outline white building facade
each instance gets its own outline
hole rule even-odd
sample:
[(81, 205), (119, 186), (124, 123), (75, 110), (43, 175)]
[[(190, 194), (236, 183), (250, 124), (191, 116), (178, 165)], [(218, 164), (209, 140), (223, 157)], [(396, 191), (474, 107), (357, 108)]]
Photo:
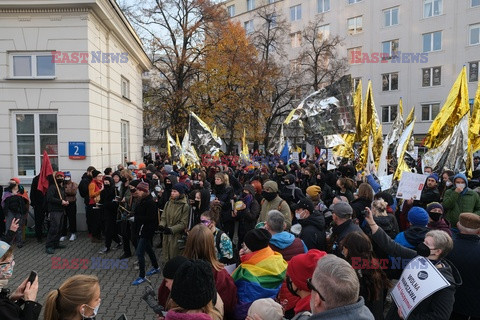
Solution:
[[(322, 32), (326, 35), (339, 35), (343, 40), (342, 46), (338, 49), (339, 54), (350, 59), (353, 51), (362, 52), (361, 59), (351, 60), (349, 73), (357, 80), (362, 79), (364, 95), (368, 79), (372, 81), (375, 102), (383, 127), (383, 133), (387, 135), (395, 118), (399, 99), (402, 98), (404, 107), (404, 118), (415, 105), (416, 124), (415, 128), (416, 144), (420, 143), (445, 100), (452, 85), (465, 64), (469, 83), (469, 96), (472, 104), (478, 86), (480, 53), (480, 0), (286, 0), (231, 0), (223, 3), (231, 18), (240, 22), (245, 28), (247, 33), (251, 32), (261, 25), (258, 10), (274, 11), (276, 16), (281, 16), (290, 23), (290, 39), (285, 48), (292, 62), (297, 57), (301, 44), (301, 32), (313, 19), (323, 19)], [(364, 58), (383, 54), (387, 56), (384, 63), (368, 61)]]

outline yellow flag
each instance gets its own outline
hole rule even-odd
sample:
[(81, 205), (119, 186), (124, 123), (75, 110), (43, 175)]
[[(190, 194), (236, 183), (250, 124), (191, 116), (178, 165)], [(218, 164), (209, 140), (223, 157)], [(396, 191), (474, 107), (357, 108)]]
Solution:
[(248, 145), (246, 139), (246, 131), (244, 127), (244, 131), (242, 141), (242, 154), (248, 156), (249, 154)]
[(473, 111), (470, 119), (469, 130), (469, 142), (471, 146), (471, 152), (473, 153), (480, 150), (480, 81), (478, 87), (476, 94), (473, 106)]
[(289, 124), (292, 120), (295, 113), (297, 109), (296, 108), (292, 110), (288, 115), (284, 122), (284, 124)]
[(216, 125), (215, 124), (212, 134), (212, 136), (215, 138), (213, 139), (217, 139), (218, 136), (216, 128)]
[(402, 98), (400, 98), (397, 112), (397, 116), (400, 115), (403, 117), (403, 102)]
[[(353, 102), (355, 118), (356, 128), (355, 141), (357, 142), (361, 142), (362, 138), (362, 124), (361, 120), (362, 116), (362, 106), (363, 102), (362, 93), (362, 84), (361, 79), (359, 82), (353, 98)], [(353, 149), (353, 144), (352, 147)]]
[(439, 147), (445, 140), (448, 137), (453, 133), (454, 128), (458, 125), (460, 121), (470, 110), (469, 105), (468, 89), (467, 84), (466, 67), (464, 66), (457, 79), (452, 87), (444, 105), (430, 127), (425, 139), (425, 146), (431, 149)]
[(169, 133), (167, 129), (166, 131), (167, 141), (167, 153), (169, 158), (171, 158), (172, 154), (171, 155), (170, 140), (171, 138)]
[(405, 122), (405, 127), (406, 127), (414, 120), (415, 114), (415, 107), (413, 107), (410, 112)]
[(394, 154), (397, 156), (397, 161), (398, 161), (396, 170), (394, 176), (394, 180), (400, 181), (403, 172), (410, 171), (410, 169), (405, 160), (405, 154), (407, 150), (409, 142), (412, 136), (414, 127), (415, 117), (413, 117), (411, 123), (407, 126), (405, 128), (399, 140), (399, 144), (396, 149)]

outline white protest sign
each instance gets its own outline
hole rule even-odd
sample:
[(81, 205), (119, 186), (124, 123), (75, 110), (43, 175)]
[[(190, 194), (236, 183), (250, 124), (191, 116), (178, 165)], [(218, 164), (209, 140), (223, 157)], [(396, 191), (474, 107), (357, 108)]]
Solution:
[(421, 257), (415, 257), (405, 268), (398, 282), (391, 292), (392, 297), (397, 306), (400, 310), (404, 318), (406, 320), (413, 310), (425, 299), (434, 293), (450, 285), (450, 284), (439, 271), (427, 258)]
[(319, 157), (324, 160), (327, 160), (327, 149), (321, 149), (320, 151), (320, 155)]
[(403, 172), (398, 188), (396, 196), (398, 198), (410, 200), (409, 199), (419, 200), (421, 196), (422, 191), (424, 187), (425, 181), (427, 177), (426, 175), (412, 173), (410, 172)]
[(333, 150), (332, 149), (328, 149), (327, 158), (327, 170), (332, 170), (336, 168), (337, 168), (336, 164), (334, 160), (333, 154)]
[(292, 152), (291, 158), (291, 162), (294, 162), (298, 164), (300, 163), (299, 160), (299, 153), (297, 152)]
[(392, 185), (393, 178), (393, 174), (389, 174), (391, 175), (379, 176), (378, 178), (380, 182), (382, 192), (383, 191), (390, 189)]

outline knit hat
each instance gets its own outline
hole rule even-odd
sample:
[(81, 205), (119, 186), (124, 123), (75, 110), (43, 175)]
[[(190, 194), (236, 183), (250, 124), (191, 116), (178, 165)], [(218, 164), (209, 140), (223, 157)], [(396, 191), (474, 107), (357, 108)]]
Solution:
[(65, 177), (71, 177), (71, 175), (70, 171), (65, 171), (64, 174)]
[(413, 206), (409, 211), (408, 214), (408, 220), (412, 225), (425, 227), (428, 223), (428, 214), (426, 210), (420, 207)]
[(453, 180), (455, 181), (455, 179), (459, 178), (464, 180), (466, 185), (468, 185), (468, 181), (465, 175), (461, 173), (459, 173), (455, 175)]
[(270, 192), (278, 192), (278, 184), (274, 181), (266, 181), (263, 186), (263, 190), (266, 191), (268, 191), (264, 189), (270, 189)]
[(143, 181), (139, 183), (136, 188), (141, 191), (148, 192), (149, 192), (149, 187), (148, 183), (147, 183)]
[(168, 174), (172, 172), (173, 170), (173, 166), (171, 165), (166, 164), (164, 167), (165, 170)]
[(347, 203), (345, 202), (341, 202), (334, 204), (331, 208), (332, 212), (337, 216), (340, 218), (344, 219), (348, 219), (352, 217), (353, 211), (352, 207)]
[(183, 256), (176, 256), (168, 261), (164, 266), (163, 271), (163, 277), (169, 279), (174, 279), (175, 274), (182, 264), (190, 260)]
[(439, 178), (437, 174), (435, 173), (430, 174), (427, 178), (427, 179), (431, 178), (435, 180), (437, 183), (439, 180)]
[(138, 186), (140, 182), (143, 182), (139, 180), (134, 180), (129, 182), (129, 186), (136, 187)]
[(311, 213), (309, 214), (313, 213), (314, 209), (314, 205), (312, 201), (310, 199), (306, 198), (303, 198), (299, 200), (298, 203), (292, 205), (292, 210), (302, 209), (306, 209)]
[(286, 185), (290, 185), (295, 183), (295, 176), (292, 174), (286, 174), (288, 175), (284, 176), (283, 181), (284, 181)]
[(93, 169), (92, 176), (93, 178), (97, 177), (100, 173), (101, 175), (101, 172), (95, 169), (94, 171)]
[(480, 216), (476, 214), (470, 213), (461, 213), (459, 216), (459, 222), (463, 227), (471, 229), (480, 229)]
[(269, 244), (270, 238), (271, 238), (271, 234), (267, 230), (262, 228), (263, 229), (255, 229), (251, 230), (245, 235), (244, 240), (245, 245), (253, 252), (256, 251), (266, 248)]
[(317, 196), (321, 193), (321, 187), (316, 185), (311, 185), (313, 186), (309, 186), (306, 190), (307, 195), (311, 198), (315, 198)]
[(245, 184), (245, 187), (244, 185), (243, 190), (247, 190), (250, 194), (255, 195), (255, 190), (253, 186), (249, 184)]
[(185, 194), (187, 191), (188, 187), (183, 183), (176, 183), (172, 188), (172, 189), (177, 191), (181, 194)]
[(208, 262), (201, 260), (189, 260), (182, 263), (175, 274), (171, 292), (171, 299), (182, 308), (188, 310), (192, 310), (199, 309), (205, 306), (214, 299), (216, 292), (212, 267)]
[(65, 176), (64, 172), (60, 171), (58, 171), (55, 173), (55, 177), (60, 176), (64, 177)]
[(4, 256), (7, 251), (9, 250), (10, 246), (9, 244), (3, 241), (0, 241), (0, 259)]
[(289, 261), (287, 270), (287, 274), (295, 285), (299, 290), (309, 291), (306, 282), (307, 278), (311, 278), (314, 272), (318, 261), (322, 258), (328, 254), (324, 251), (322, 251), (315, 249), (310, 249), (307, 253), (301, 254), (295, 256)]
[[(443, 214), (444, 210), (443, 206), (440, 203), (436, 202), (432, 202), (427, 205), (426, 210), (428, 213), (431, 219), (435, 221), (438, 221)], [(430, 211), (437, 208), (442, 210), (442, 213), (438, 213), (432, 212)]]
[(261, 319), (276, 320), (282, 320), (284, 315), (283, 316), (283, 311), (282, 306), (271, 298), (263, 298), (254, 301), (248, 310), (248, 316), (253, 317), (254, 314), (258, 315)]
[(14, 178), (9, 179), (15, 181), (18, 186), (20, 183), (20, 179), (18, 177), (14, 177)]

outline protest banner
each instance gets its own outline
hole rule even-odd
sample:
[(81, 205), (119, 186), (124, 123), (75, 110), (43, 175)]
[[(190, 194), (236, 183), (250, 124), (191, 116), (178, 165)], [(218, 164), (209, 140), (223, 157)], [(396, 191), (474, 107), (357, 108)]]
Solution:
[(291, 162), (293, 163), (297, 163), (297, 164), (301, 163), (299, 161), (299, 153), (297, 152), (292, 152), (291, 157)]
[(398, 188), (396, 196), (398, 198), (410, 200), (409, 199), (419, 200), (421, 196), (422, 191), (424, 187), (425, 181), (427, 177), (426, 175), (412, 173), (410, 172), (403, 172)]
[(404, 319), (408, 319), (408, 317), (415, 308), (425, 299), (436, 292), (450, 285), (450, 284), (439, 271), (427, 258), (421, 257), (416, 257), (410, 261), (404, 270), (398, 282), (392, 290), (391, 295), (398, 308), (400, 309)]

